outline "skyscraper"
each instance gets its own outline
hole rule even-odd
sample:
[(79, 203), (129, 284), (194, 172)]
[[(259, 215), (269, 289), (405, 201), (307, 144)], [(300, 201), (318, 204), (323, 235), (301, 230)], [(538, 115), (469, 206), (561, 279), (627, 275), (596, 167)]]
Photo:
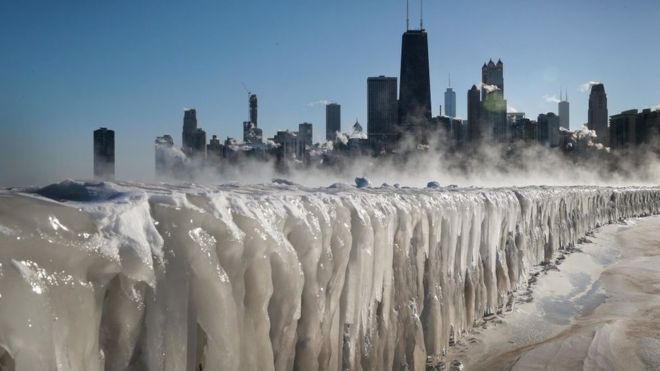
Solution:
[(110, 180), (114, 179), (115, 173), (115, 132), (106, 128), (100, 128), (94, 131), (94, 177), (98, 179)]
[(341, 106), (336, 103), (331, 103), (326, 105), (326, 141), (333, 141), (336, 139), (337, 133), (341, 131)]
[(562, 96), (560, 91), (560, 101), (558, 104), (558, 111), (560, 122), (560, 127), (565, 128), (563, 129), (569, 130), (570, 126), (570, 105), (568, 101), (568, 97), (567, 92), (565, 97)]
[(560, 143), (560, 121), (559, 116), (551, 112), (550, 113), (538, 115), (537, 121), (538, 123), (538, 140), (541, 144), (552, 147), (557, 147)]
[(247, 144), (256, 144), (262, 142), (263, 134), (262, 130), (258, 128), (257, 121), (257, 96), (254, 94), (249, 94), (249, 121), (243, 121), (243, 142)]
[(481, 119), (481, 105), (480, 92), (476, 85), (473, 85), (471, 89), (468, 91), (467, 96), (468, 115), (467, 138), (469, 142), (477, 142), (483, 139), (483, 131)]
[(263, 138), (263, 134), (262, 129), (256, 127), (256, 124), (250, 121), (243, 121), (243, 142), (247, 144), (254, 144), (261, 143)]
[(404, 127), (416, 127), (431, 121), (432, 113), (429, 68), (428, 43), (426, 31), (421, 26), (419, 30), (408, 30), (403, 34), (402, 39), (399, 106), (399, 123)]
[(299, 124), (299, 128), (298, 135), (300, 141), (303, 146), (303, 148), (310, 147), (313, 145), (313, 125), (310, 123), (305, 123), (307, 122)]
[(609, 146), (613, 149), (618, 149), (633, 145), (639, 144), (637, 135), (638, 119), (638, 109), (633, 109), (622, 112), (622, 113), (611, 116), (610, 121)]
[(254, 93), (249, 96), (249, 102), (250, 120), (254, 125), (255, 128), (258, 127), (257, 118), (257, 97)]
[(504, 142), (508, 137), (508, 131), (506, 117), (507, 103), (504, 97), (503, 63), (499, 59), (496, 65), (491, 59), (488, 64), (484, 64), (482, 68), (482, 118), (490, 127), (492, 131), (493, 139), (498, 142)]
[(487, 87), (485, 86), (489, 85), (497, 87), (504, 94), (503, 68), (503, 63), (499, 59), (496, 65), (491, 59), (488, 64), (484, 63), (482, 67), (482, 96), (485, 95)]
[(599, 83), (592, 85), (589, 99), (588, 122), (588, 128), (595, 131), (597, 136), (597, 141), (607, 146), (609, 142), (607, 98), (603, 83)]
[(445, 115), (449, 117), (456, 117), (456, 94), (451, 87), (448, 87), (445, 93), (444, 92), (445, 111)]
[(206, 153), (206, 132), (200, 128), (197, 127), (196, 110), (194, 109), (188, 109), (184, 111), (182, 142), (182, 149), (185, 154), (189, 156), (198, 156), (205, 157)]
[(196, 109), (188, 109), (184, 111), (183, 125), (182, 140), (182, 148), (185, 153), (189, 154), (192, 150), (194, 142), (194, 134), (197, 129)]
[(368, 89), (368, 110), (367, 129), (369, 141), (373, 144), (385, 144), (393, 142), (397, 134), (398, 113), (397, 90), (397, 81), (396, 77), (390, 77), (381, 76), (377, 77), (370, 77), (367, 79)]

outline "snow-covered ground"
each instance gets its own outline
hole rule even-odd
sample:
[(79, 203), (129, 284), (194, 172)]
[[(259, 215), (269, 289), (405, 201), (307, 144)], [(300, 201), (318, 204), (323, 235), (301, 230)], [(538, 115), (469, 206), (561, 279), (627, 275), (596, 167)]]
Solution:
[(284, 183), (255, 186), (178, 186), (66, 182), (35, 190), (0, 190), (0, 364), (14, 364), (17, 370), (85, 370), (214, 370), (419, 369), (443, 361), (450, 342), (469, 337), (464, 334), (485, 316), (513, 307), (519, 292), (527, 290), (530, 274), (540, 262), (553, 262), (559, 250), (572, 247), (593, 228), (628, 218), (660, 213), (660, 188), (534, 187), (516, 189), (398, 188), (388, 186), (358, 189), (344, 184), (312, 189)]
[(660, 256), (660, 217), (655, 216), (602, 227), (587, 243), (579, 245), (580, 250), (567, 256), (564, 262), (555, 269), (540, 274), (536, 285), (532, 285), (534, 300), (518, 306), (511, 312), (472, 332), (469, 339), (462, 341), (449, 352), (448, 358), (461, 360), (468, 370), (583, 370), (660, 370)]

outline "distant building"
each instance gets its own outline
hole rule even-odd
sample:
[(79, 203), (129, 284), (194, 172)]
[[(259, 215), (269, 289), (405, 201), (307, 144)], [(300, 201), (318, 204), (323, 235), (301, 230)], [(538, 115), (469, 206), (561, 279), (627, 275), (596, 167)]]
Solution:
[(638, 114), (638, 109), (632, 109), (610, 117), (610, 140), (609, 144), (612, 148), (617, 149), (638, 144), (637, 126)]
[(209, 159), (213, 159), (217, 160), (223, 157), (224, 147), (221, 143), (217, 136), (218, 135), (213, 135), (212, 138), (207, 146), (207, 156)]
[(611, 148), (616, 150), (628, 148), (654, 142), (660, 138), (660, 111), (653, 111), (650, 109), (646, 109), (640, 112), (636, 109), (632, 109), (610, 117), (609, 138), (609, 144)]
[(498, 60), (497, 64), (494, 63), (491, 58), (488, 63), (484, 63), (482, 67), (482, 96), (486, 95), (488, 85), (496, 87), (500, 91), (504, 94), (504, 85), (503, 68), (503, 64), (501, 60)]
[(341, 106), (336, 103), (331, 103), (326, 105), (326, 141), (335, 141), (337, 136), (337, 132), (341, 132)]
[(399, 100), (399, 123), (404, 128), (415, 128), (430, 122), (432, 114), (428, 48), (427, 32), (423, 29), (418, 30), (407, 30), (402, 37), (401, 62)]
[(438, 116), (433, 119), (433, 124), (436, 129), (440, 129), (440, 133), (444, 133), (447, 146), (446, 149), (452, 149), (462, 145), (467, 139), (467, 123), (460, 119), (447, 116)]
[(197, 127), (196, 109), (188, 109), (184, 111), (182, 139), (182, 150), (187, 156), (201, 158), (205, 158), (206, 154), (206, 132), (202, 129)]
[(246, 144), (255, 144), (262, 143), (263, 139), (263, 133), (262, 129), (258, 128), (258, 102), (256, 94), (249, 94), (249, 121), (243, 121), (243, 142)]
[(307, 122), (299, 124), (298, 136), (301, 144), (305, 150), (312, 147), (313, 143), (313, 125)]
[(255, 128), (258, 127), (257, 117), (258, 111), (258, 106), (257, 97), (254, 93), (249, 96), (249, 113), (250, 121), (253, 123)]
[(607, 94), (606, 96), (604, 85), (599, 83), (592, 85), (589, 99), (588, 122), (588, 128), (595, 131), (597, 136), (597, 141), (607, 146), (609, 145), (608, 113), (607, 102)]
[(359, 122), (357, 118), (356, 117), (356, 121), (353, 126), (353, 135), (355, 135), (360, 136), (363, 132), (363, 128), (361, 124)]
[(292, 132), (288, 131), (278, 131), (272, 140), (278, 145), (278, 159), (299, 159), (303, 158), (304, 146), (298, 138), (298, 133)]
[(507, 110), (507, 103), (504, 97), (504, 89), (503, 62), (500, 60), (495, 64), (491, 59), (488, 64), (484, 64), (482, 68), (482, 106), (481, 118), (492, 130), (493, 139), (498, 142), (503, 142), (509, 139), (506, 116)]
[(191, 139), (192, 137), (192, 152), (189, 154), (193, 157), (204, 158), (206, 157), (206, 133), (202, 128), (197, 128), (192, 134)]
[(197, 130), (197, 126), (196, 109), (188, 109), (184, 111), (183, 125), (182, 138), (182, 148), (185, 154), (190, 154), (194, 146), (195, 138), (195, 131)]
[(256, 127), (254, 123), (250, 121), (244, 121), (243, 124), (243, 142), (247, 144), (254, 144), (261, 143), (263, 138), (263, 134), (262, 129)]
[(540, 114), (537, 119), (538, 125), (538, 141), (542, 144), (552, 147), (558, 147), (560, 144), (560, 131), (559, 116), (551, 112), (546, 114)]
[(456, 117), (456, 94), (451, 87), (448, 87), (444, 95), (445, 111), (445, 115), (449, 117)]
[(507, 124), (509, 128), (510, 134), (512, 140), (529, 142), (532, 143), (538, 141), (538, 123), (525, 117), (525, 113), (521, 112), (509, 112), (507, 115)]
[(522, 117), (514, 121), (510, 127), (512, 134), (512, 139), (517, 140), (533, 143), (538, 141), (538, 126), (537, 122), (524, 117)]
[(560, 101), (558, 104), (558, 111), (560, 122), (560, 127), (570, 131), (570, 105), (568, 101), (568, 95), (562, 98), (560, 93)]
[(650, 110), (652, 109), (645, 109), (638, 115), (637, 134), (638, 138), (636, 143), (645, 144), (657, 144), (657, 141), (660, 140), (660, 109)]
[(525, 118), (525, 113), (523, 112), (507, 112), (506, 116), (507, 118), (507, 125), (511, 126), (515, 124), (516, 122)]
[(376, 147), (381, 147), (393, 143), (398, 133), (397, 126), (398, 120), (397, 81), (396, 77), (390, 77), (381, 76), (377, 77), (370, 77), (367, 79), (368, 91), (368, 107), (367, 130), (369, 142)]
[(94, 131), (94, 147), (94, 177), (98, 179), (109, 180), (113, 180), (115, 176), (115, 132), (106, 128), (100, 128)]
[(468, 110), (467, 127), (467, 141), (474, 143), (481, 141), (484, 137), (484, 130), (481, 118), (481, 108), (480, 91), (474, 84), (467, 94), (467, 106)]

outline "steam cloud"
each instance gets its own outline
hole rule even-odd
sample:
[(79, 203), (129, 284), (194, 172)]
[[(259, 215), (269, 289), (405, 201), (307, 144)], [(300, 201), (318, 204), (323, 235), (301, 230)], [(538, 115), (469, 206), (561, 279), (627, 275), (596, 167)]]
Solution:
[(600, 84), (600, 82), (596, 81), (589, 81), (581, 85), (579, 90), (584, 93), (589, 92), (592, 86), (598, 84)]
[(483, 89), (490, 93), (494, 91), (496, 91), (500, 90), (497, 86), (493, 85), (484, 84), (482, 83), (481, 85)]
[(333, 103), (332, 101), (323, 99), (317, 101), (311, 102), (306, 105), (310, 106), (308, 107), (323, 106)]
[[(429, 135), (430, 144), (420, 146), (414, 137), (403, 138), (396, 155), (384, 155), (377, 157), (366, 155), (358, 155), (350, 150), (343, 153), (329, 142), (312, 148), (312, 165), (308, 168), (303, 167), (301, 162), (294, 160), (283, 166), (274, 160), (266, 161), (245, 157), (237, 163), (220, 159), (212, 165), (204, 164), (189, 160), (188, 167), (193, 169), (191, 174), (185, 176), (185, 181), (208, 184), (228, 183), (257, 184), (269, 183), (274, 179), (283, 179), (307, 186), (327, 186), (337, 183), (352, 184), (356, 176), (365, 176), (375, 185), (384, 184), (423, 187), (430, 181), (438, 181), (441, 185), (478, 186), (491, 187), (537, 185), (656, 185), (660, 183), (660, 165), (658, 154), (650, 148), (658, 148), (655, 142), (624, 154), (614, 153), (597, 141), (595, 132), (585, 127), (569, 135), (565, 148), (549, 148), (535, 143), (521, 142), (510, 144), (484, 144), (474, 145), (466, 143), (464, 148), (456, 150), (453, 142), (445, 140), (442, 135)], [(346, 145), (351, 135), (343, 134), (338, 136), (340, 144)]]
[(559, 103), (560, 101), (560, 99), (555, 95), (544, 95), (543, 98), (545, 102), (550, 103)]

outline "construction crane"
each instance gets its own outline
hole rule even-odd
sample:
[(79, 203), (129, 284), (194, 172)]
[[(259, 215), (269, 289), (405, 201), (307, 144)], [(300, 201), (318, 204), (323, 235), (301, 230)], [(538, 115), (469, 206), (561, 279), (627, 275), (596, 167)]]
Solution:
[(248, 95), (249, 107), (249, 121), (253, 123), (256, 128), (257, 126), (257, 96), (251, 92), (243, 82), (241, 84)]

